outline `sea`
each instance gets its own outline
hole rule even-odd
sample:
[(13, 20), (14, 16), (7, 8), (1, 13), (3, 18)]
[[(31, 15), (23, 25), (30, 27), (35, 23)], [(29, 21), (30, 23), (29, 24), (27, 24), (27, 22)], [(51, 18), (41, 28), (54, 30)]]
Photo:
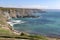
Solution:
[(58, 9), (46, 9), (45, 11), (47, 12), (43, 13), (33, 13), (33, 15), (38, 15), (40, 17), (34, 18), (31, 17), (31, 18), (26, 17), (28, 18), (12, 18), (15, 20), (22, 20), (24, 23), (19, 22), (21, 23), (19, 24), (14, 24), (14, 26), (13, 26), (15, 30), (17, 30), (23, 32), (27, 32), (28, 33), (40, 35), (52, 37), (60, 37), (60, 10)]

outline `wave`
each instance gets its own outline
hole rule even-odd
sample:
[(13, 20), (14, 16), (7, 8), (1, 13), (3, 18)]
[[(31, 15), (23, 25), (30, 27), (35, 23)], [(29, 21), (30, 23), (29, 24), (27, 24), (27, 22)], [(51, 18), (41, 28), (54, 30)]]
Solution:
[(25, 21), (19, 20), (8, 20), (10, 21), (6, 22), (12, 26), (14, 26), (14, 24), (18, 24), (25, 23)]

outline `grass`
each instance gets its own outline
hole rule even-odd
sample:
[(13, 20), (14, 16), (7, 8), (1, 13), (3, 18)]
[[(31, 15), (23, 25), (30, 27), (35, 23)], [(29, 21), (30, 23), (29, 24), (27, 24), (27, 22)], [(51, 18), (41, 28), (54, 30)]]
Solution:
[(44, 40), (48, 40), (46, 38), (40, 35), (25, 35), (27, 34), (19, 35), (14, 34), (9, 30), (7, 30), (0, 27), (0, 38), (10, 38), (21, 39), (26, 39), (33, 40), (37, 40), (41, 39)]
[(3, 16), (5, 15), (1, 14), (0, 15), (0, 24), (5, 25), (3, 24), (7, 24), (6, 23), (7, 18)]
[(5, 25), (5, 22), (4, 21), (0, 21), (0, 24), (4, 25), (3, 24)]
[(16, 40), (13, 38), (0, 38), (0, 40)]
[(35, 40), (39, 39), (43, 40), (47, 40), (44, 36), (38, 35), (32, 35), (28, 36), (32, 38), (30, 39), (37, 39)]
[(11, 31), (0, 27), (0, 35), (11, 35), (13, 33)]

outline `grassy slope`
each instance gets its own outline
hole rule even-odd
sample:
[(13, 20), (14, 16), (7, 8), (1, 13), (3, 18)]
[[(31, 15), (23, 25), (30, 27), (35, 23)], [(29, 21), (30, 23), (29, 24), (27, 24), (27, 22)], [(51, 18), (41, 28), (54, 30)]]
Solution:
[(17, 35), (13, 34), (10, 30), (5, 30), (7, 29), (0, 28), (0, 38), (3, 38), (1, 37), (6, 38), (11, 38), (20, 39), (24, 39), (35, 40), (42, 39), (43, 40), (47, 40), (45, 37), (36, 35), (27, 35), (25, 34), (21, 35)]
[(0, 36), (3, 35), (12, 35), (13, 34), (10, 30), (6, 29), (0, 27)]

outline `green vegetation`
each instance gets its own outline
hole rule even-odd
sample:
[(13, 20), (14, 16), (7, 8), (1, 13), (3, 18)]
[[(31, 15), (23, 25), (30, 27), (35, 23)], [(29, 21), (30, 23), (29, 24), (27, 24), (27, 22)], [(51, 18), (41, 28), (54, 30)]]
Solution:
[(4, 35), (2, 34), (7, 35), (12, 33), (10, 31), (0, 27), (0, 35)]
[(1, 15), (0, 13), (0, 24), (5, 25), (6, 24), (6, 20), (7, 20), (2, 13)]
[(28, 36), (32, 38), (30, 39), (37, 39), (35, 40), (39, 39), (43, 40), (47, 40), (44, 36), (38, 35), (32, 35)]
[(0, 40), (16, 40), (13, 38), (0, 38)]
[(0, 21), (0, 24), (5, 24), (4, 21)]
[(22, 33), (19, 35), (17, 35), (10, 31), (2, 28), (0, 28), (0, 38), (10, 38), (21, 39), (26, 39), (33, 40), (37, 40), (42, 39), (43, 40), (47, 40), (45, 37), (37, 35), (28, 35), (24, 33)]

